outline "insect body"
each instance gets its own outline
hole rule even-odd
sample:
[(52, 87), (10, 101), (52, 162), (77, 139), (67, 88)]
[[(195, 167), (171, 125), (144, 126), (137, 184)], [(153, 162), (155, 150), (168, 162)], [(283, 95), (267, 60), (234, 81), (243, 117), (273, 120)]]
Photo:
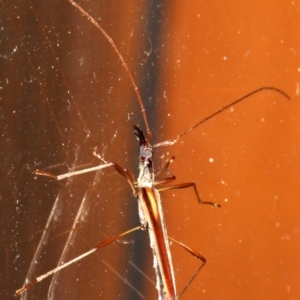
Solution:
[(189, 182), (161, 188), (156, 188), (161, 184), (169, 183), (175, 179), (168, 169), (169, 165), (175, 158), (171, 158), (166, 164), (164, 170), (169, 176), (156, 182), (154, 177), (153, 156), (153, 148), (172, 145), (195, 128), (218, 114), (258, 92), (265, 90), (273, 90), (280, 93), (286, 97), (288, 97), (285, 93), (278, 89), (273, 87), (262, 87), (236, 100), (195, 124), (173, 139), (151, 146), (150, 141), (151, 135), (143, 103), (140, 96), (138, 89), (128, 68), (123, 58), (112, 40), (97, 22), (77, 4), (72, 0), (67, 0), (73, 5), (91, 22), (96, 26), (108, 41), (118, 56), (126, 72), (130, 79), (136, 93), (144, 120), (146, 132), (146, 138), (140, 127), (134, 125), (134, 133), (138, 140), (139, 144), (139, 175), (136, 180), (131, 172), (114, 162), (106, 162), (96, 150), (94, 154), (104, 163), (96, 167), (57, 176), (36, 169), (35, 173), (39, 175), (43, 175), (60, 180), (85, 173), (110, 167), (114, 167), (128, 182), (138, 200), (139, 214), (141, 225), (104, 241), (91, 250), (56, 268), (38, 277), (31, 282), (26, 284), (20, 289), (16, 291), (16, 295), (20, 295), (34, 284), (87, 256), (112, 242), (133, 231), (141, 229), (148, 229), (150, 238), (150, 245), (153, 251), (154, 263), (156, 278), (156, 282), (159, 298), (162, 300), (171, 300), (178, 299), (185, 290), (178, 294), (176, 291), (175, 279), (169, 246), (168, 239), (176, 242), (193, 255), (203, 262), (188, 284), (188, 286), (206, 262), (205, 258), (194, 250), (168, 236), (161, 203), (160, 191), (171, 189), (178, 189), (192, 187), (194, 190), (199, 203), (219, 207), (216, 203), (202, 201), (197, 190), (195, 183)]
[(142, 131), (138, 126), (134, 126), (134, 132), (139, 142), (139, 166), (140, 172), (137, 180), (139, 213), (141, 223), (148, 228), (150, 237), (150, 244), (153, 251), (155, 268), (157, 281), (157, 287), (160, 299), (175, 299), (176, 293), (175, 281), (168, 241), (168, 237), (159, 193), (154, 186), (154, 179), (152, 155), (153, 151), (151, 146), (146, 140)]
[[(153, 150), (151, 146), (139, 126), (133, 125), (134, 132), (139, 142), (139, 175), (136, 181), (132, 173), (115, 163), (105, 161), (101, 156), (96, 149), (94, 153), (104, 164), (96, 167), (57, 176), (40, 170), (36, 170), (35, 174), (54, 178), (60, 180), (85, 173), (109, 167), (113, 167), (125, 178), (126, 178), (138, 200), (139, 213), (141, 225), (102, 242), (93, 249), (37, 278), (16, 291), (16, 295), (22, 294), (33, 285), (38, 282), (85, 257), (127, 234), (139, 229), (148, 229), (150, 238), (150, 245), (153, 251), (155, 274), (156, 272), (156, 284), (160, 300), (173, 300), (179, 297), (185, 290), (178, 295), (176, 293), (176, 289), (174, 273), (170, 250), (168, 240), (169, 238), (180, 245), (186, 250), (202, 261), (202, 263), (195, 274), (191, 279), (188, 284), (190, 284), (206, 262), (205, 258), (200, 254), (183, 244), (168, 236), (159, 191), (155, 186), (173, 181), (175, 176), (170, 176), (164, 179), (155, 182), (154, 178), (153, 159)], [(194, 183), (184, 183), (179, 185), (169, 186), (160, 190), (193, 187), (200, 203), (220, 207), (219, 205), (211, 202), (202, 202), (200, 198)], [(169, 174), (168, 166), (174, 158), (171, 158), (163, 170)]]

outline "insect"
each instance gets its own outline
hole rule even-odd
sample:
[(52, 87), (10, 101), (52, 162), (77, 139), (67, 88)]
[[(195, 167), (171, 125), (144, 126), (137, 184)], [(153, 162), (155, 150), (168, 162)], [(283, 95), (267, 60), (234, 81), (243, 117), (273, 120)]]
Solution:
[[(98, 152), (94, 154), (101, 159), (104, 163), (99, 169), (113, 166), (127, 179), (134, 191), (137, 186), (139, 195), (138, 199), (142, 202), (148, 202), (155, 201), (149, 206), (142, 204), (148, 207), (143, 209), (142, 215), (150, 211), (160, 211), (160, 205), (152, 206), (160, 201), (159, 195), (156, 190), (152, 190), (154, 184), (154, 180), (152, 172), (152, 149), (149, 143), (151, 135), (144, 107), (141, 98), (137, 92), (137, 96), (141, 107), (146, 129), (146, 138), (140, 128), (135, 125), (134, 132), (138, 139), (140, 144), (140, 173), (139, 178), (135, 181), (130, 172), (111, 162), (106, 162)], [(150, 221), (152, 216), (145, 217), (146, 221), (142, 222), (142, 226), (134, 229), (140, 229), (149, 227), (151, 243), (153, 246), (155, 259), (159, 262), (156, 268), (159, 295), (161, 298), (172, 299), (179, 296), (176, 292), (171, 260), (169, 256), (169, 251), (166, 233), (165, 233), (163, 217), (159, 216), (152, 224)], [(262, 90), (271, 89), (281, 93), (286, 96), (283, 92), (275, 88), (269, 87), (263, 87), (235, 101), (191, 127), (174, 139), (170, 140), (154, 145), (154, 147), (167, 146), (174, 144), (185, 135), (197, 127), (204, 122), (232, 106), (244, 100), (253, 94)], [(138, 91), (137, 87), (123, 59), (118, 50), (110, 39), (94, 19), (87, 15), (74, 1), (69, 1), (74, 5), (95, 25), (110, 42), (113, 48), (117, 53), (127, 71), (128, 75), (131, 79), (135, 91)], [(194, 187), (198, 199), (200, 199), (195, 186), (191, 183), (184, 184), (172, 187), (177, 188)], [(102, 243), (95, 248), (100, 249), (109, 242), (120, 238), (123, 234), (121, 234)], [(159, 232), (152, 235), (151, 232), (155, 232), (154, 228), (159, 225), (161, 228)], [(172, 175), (160, 183), (171, 182), (173, 179)], [(65, 177), (80, 174), (75, 172), (67, 174)], [(37, 170), (37, 174), (51, 176), (47, 173), (43, 173)], [(19, 290), (18, 294), (29, 288), (30, 284), (26, 288)], [(169, 164), (172, 160), (167, 162), (165, 169), (168, 171)], [(190, 252), (197, 256), (196, 252), (191, 250)], [(60, 267), (57, 267), (54, 272), (59, 271)], [(198, 258), (205, 260), (199, 254)], [(184, 246), (186, 250), (190, 250), (188, 247)], [(56, 179), (63, 179), (62, 176)], [(84, 172), (92, 171), (88, 169)], [(124, 234), (129, 233), (127, 230)], [(213, 205), (213, 203), (206, 203)], [(66, 263), (64, 267), (68, 265)]]

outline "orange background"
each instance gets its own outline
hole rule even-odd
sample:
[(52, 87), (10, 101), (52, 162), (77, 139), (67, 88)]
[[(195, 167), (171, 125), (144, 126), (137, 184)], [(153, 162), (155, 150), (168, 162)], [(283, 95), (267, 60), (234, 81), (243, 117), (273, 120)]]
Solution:
[[(299, 284), (299, 159), (299, 45), (299, 3), (236, 1), (225, 3), (197, 1), (145, 2), (90, 1), (80, 3), (103, 27), (113, 39), (128, 65), (141, 91), (153, 135), (152, 144), (175, 137), (193, 124), (234, 100), (262, 86), (275, 86), (292, 96), (290, 102), (273, 91), (264, 91), (212, 119), (184, 137), (174, 146), (156, 150), (156, 169), (173, 154), (176, 158), (170, 169), (177, 177), (177, 182), (196, 182), (202, 200), (220, 203), (223, 207), (219, 209), (198, 205), (192, 189), (162, 192), (169, 235), (203, 254), (209, 261), (181, 299), (298, 299), (300, 295)], [(1, 264), (4, 268), (0, 293), (8, 300), (23, 283), (55, 200), (62, 204), (56, 212), (46, 245), (39, 258), (34, 277), (56, 266), (81, 201), (85, 199), (87, 204), (76, 230), (69, 257), (75, 257), (105, 239), (139, 224), (136, 203), (125, 181), (111, 170), (60, 183), (31, 175), (30, 169), (51, 167), (50, 171), (59, 174), (73, 167), (99, 163), (92, 157), (93, 147), (97, 146), (107, 160), (115, 162), (137, 174), (136, 141), (132, 134), (132, 124), (143, 124), (135, 94), (117, 57), (101, 34), (66, 1), (23, 1), (1, 2), (4, 38), (2, 85), (3, 96), (3, 193), (1, 226), (3, 230)], [(156, 287), (131, 265), (138, 267), (153, 280), (152, 259), (146, 232), (140, 232), (112, 245), (58, 275), (53, 298), (94, 299), (156, 299)], [(179, 292), (199, 265), (197, 261), (175, 245), (171, 246)], [(45, 299), (51, 278), (29, 290), (28, 299)], [(150, 57), (145, 54), (152, 49)]]

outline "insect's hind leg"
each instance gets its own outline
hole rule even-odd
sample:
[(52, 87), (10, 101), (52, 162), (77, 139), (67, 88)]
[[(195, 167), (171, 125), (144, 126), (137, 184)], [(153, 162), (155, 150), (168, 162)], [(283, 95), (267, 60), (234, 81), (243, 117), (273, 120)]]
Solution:
[(184, 244), (185, 243), (180, 242), (173, 238), (169, 236), (168, 237), (169, 239), (174, 242), (178, 244), (185, 249), (185, 250), (198, 259), (201, 260), (202, 263), (201, 264), (196, 271), (192, 276), (186, 285), (180, 293), (176, 296), (176, 300), (181, 298), (181, 297), (183, 294), (188, 288), (193, 281), (204, 266), (206, 263), (206, 258), (204, 257), (198, 252)]
[(100, 249), (103, 248), (108, 245), (126, 235), (138, 230), (144, 230), (145, 228), (141, 225), (140, 225), (115, 236), (107, 239), (104, 241), (100, 243), (95, 247), (88, 251), (63, 264), (60, 265), (54, 269), (38, 277), (37, 277), (32, 281), (28, 283), (21, 288), (17, 290), (16, 289), (15, 296), (19, 296), (30, 288), (37, 283), (52, 275), (65, 268), (72, 264), (76, 263), (77, 262), (83, 258), (86, 257)]

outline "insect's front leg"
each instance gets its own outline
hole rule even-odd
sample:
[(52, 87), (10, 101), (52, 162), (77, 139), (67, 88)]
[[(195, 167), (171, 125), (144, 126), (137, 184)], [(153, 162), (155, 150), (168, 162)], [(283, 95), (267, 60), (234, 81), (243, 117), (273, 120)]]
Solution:
[(100, 160), (106, 164), (111, 164), (115, 169), (118, 173), (119, 173), (126, 179), (130, 186), (133, 192), (134, 196), (138, 195), (137, 194), (136, 189), (136, 181), (132, 173), (128, 170), (122, 167), (116, 163), (112, 162), (108, 162), (102, 157), (97, 148), (96, 146), (94, 149), (93, 155), (100, 159)]
[(166, 173), (167, 173), (168, 177), (155, 181), (154, 185), (156, 186), (157, 185), (165, 184), (175, 180), (176, 178), (176, 176), (172, 174), (170, 170), (168, 169), (170, 164), (174, 161), (175, 157), (173, 155), (172, 157), (168, 159), (165, 165), (162, 170), (163, 171)]

